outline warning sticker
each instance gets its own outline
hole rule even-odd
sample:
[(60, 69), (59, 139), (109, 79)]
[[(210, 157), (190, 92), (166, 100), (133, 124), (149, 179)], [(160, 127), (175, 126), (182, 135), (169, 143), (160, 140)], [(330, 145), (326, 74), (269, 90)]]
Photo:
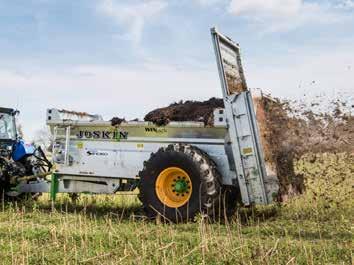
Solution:
[(252, 155), (253, 153), (253, 148), (251, 147), (246, 147), (248, 148), (243, 148), (242, 151), (243, 155)]

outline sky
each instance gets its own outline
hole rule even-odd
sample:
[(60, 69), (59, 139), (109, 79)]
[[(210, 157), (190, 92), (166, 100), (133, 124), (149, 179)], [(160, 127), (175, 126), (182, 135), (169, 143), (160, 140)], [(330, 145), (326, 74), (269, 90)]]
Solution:
[(314, 97), (320, 95), (330, 98), (340, 96), (349, 98), (354, 96), (354, 0), (124, 0), (0, 0), (0, 106), (16, 108), (21, 111), (20, 118), (26, 139), (31, 140), (37, 132), (45, 127), (46, 108), (67, 109), (101, 114), (107, 119), (117, 115), (128, 119), (141, 118), (150, 110), (183, 99), (202, 100), (222, 95), (209, 29), (214, 26), (240, 44), (247, 83), (250, 88), (260, 88), (276, 97), (295, 99)]

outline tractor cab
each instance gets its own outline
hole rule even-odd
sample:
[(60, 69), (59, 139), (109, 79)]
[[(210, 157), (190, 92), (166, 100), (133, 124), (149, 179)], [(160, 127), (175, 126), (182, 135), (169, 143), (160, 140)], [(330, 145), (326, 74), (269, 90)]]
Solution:
[(15, 121), (15, 116), (18, 112), (12, 109), (6, 108), (0, 108), (0, 141), (4, 141), (9, 140), (7, 141), (12, 141), (16, 140), (17, 136), (16, 124)]
[(27, 144), (21, 139), (18, 136), (16, 124), (16, 115), (20, 112), (10, 108), (0, 108), (0, 157), (11, 157), (14, 161), (18, 161), (25, 157), (29, 155), (33, 155), (36, 149), (32, 144)]
[(3, 152), (11, 152), (11, 149), (17, 138), (17, 131), (16, 126), (15, 117), (18, 112), (13, 109), (7, 108), (1, 108), (0, 106), (0, 150)]

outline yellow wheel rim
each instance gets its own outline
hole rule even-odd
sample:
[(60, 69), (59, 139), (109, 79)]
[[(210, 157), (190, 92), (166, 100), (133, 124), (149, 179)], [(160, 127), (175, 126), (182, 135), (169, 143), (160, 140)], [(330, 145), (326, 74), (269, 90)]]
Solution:
[(190, 178), (188, 174), (183, 169), (176, 167), (169, 167), (162, 171), (159, 175), (156, 181), (155, 186), (156, 193), (160, 201), (165, 205), (171, 208), (177, 208), (181, 207), (186, 204), (189, 200), (191, 196), (192, 192), (192, 183)]

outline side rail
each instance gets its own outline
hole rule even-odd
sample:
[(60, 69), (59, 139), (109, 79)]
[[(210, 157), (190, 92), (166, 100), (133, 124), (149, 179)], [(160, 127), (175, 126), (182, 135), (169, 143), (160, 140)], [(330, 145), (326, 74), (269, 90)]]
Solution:
[(100, 115), (85, 113), (87, 112), (81, 112), (66, 110), (63, 109), (61, 110), (53, 108), (54, 109), (48, 109), (47, 112), (46, 120), (48, 125), (51, 124), (60, 122), (65, 121), (91, 121), (89, 122), (96, 121), (101, 121), (103, 120), (101, 116)]

